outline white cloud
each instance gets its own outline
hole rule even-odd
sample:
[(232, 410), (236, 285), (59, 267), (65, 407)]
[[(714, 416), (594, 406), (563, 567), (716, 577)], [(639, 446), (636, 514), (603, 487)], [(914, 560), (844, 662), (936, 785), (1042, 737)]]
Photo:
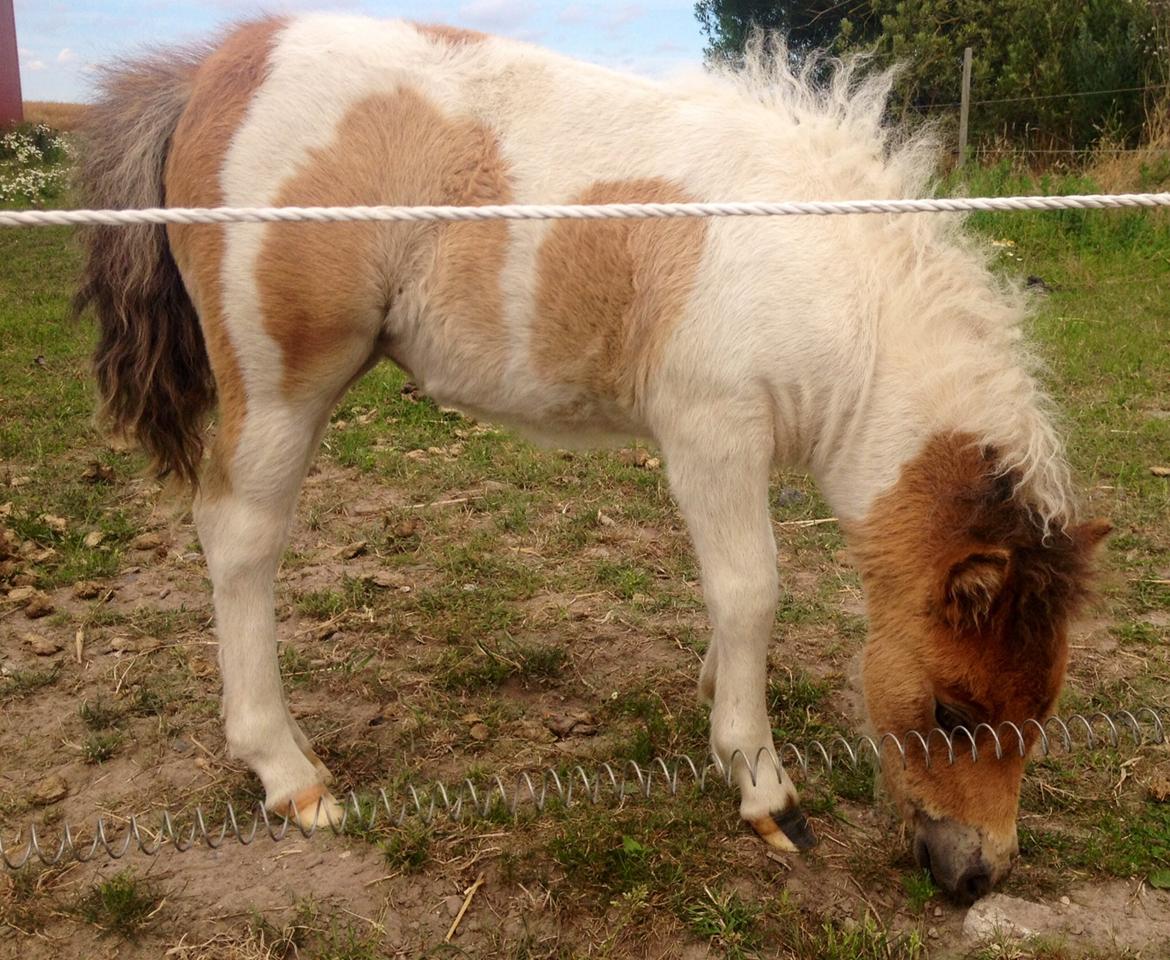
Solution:
[(46, 64), (41, 60), (35, 59), (26, 63), (26, 69), (30, 71), (40, 71), (45, 69)]
[(77, 54), (71, 49), (67, 47), (61, 50), (57, 55), (56, 59), (58, 63), (65, 64), (73, 62), (77, 60)]
[(471, 0), (459, 8), (458, 14), (462, 19), (478, 25), (497, 30), (515, 29), (528, 20), (534, 12), (534, 5), (528, 0)]

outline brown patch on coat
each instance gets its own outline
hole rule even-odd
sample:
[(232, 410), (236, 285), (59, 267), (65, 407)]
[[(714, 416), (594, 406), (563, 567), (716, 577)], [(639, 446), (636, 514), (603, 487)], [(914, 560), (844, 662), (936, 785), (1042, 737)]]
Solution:
[[(708, 224), (699, 218), (647, 221), (558, 221), (550, 228), (538, 254), (536, 317), (531, 337), (533, 361), (538, 373), (553, 382), (580, 387), (593, 396), (616, 400), (626, 410), (636, 406), (664, 343), (682, 314), (697, 277)], [(570, 201), (579, 204), (690, 202), (694, 199), (679, 186), (665, 179), (598, 182)]]
[[(212, 207), (224, 204), (221, 174), (226, 155), (254, 94), (266, 77), (270, 51), (285, 21), (272, 19), (247, 24), (233, 31), (206, 60), (195, 77), (191, 98), (174, 134), (166, 172), (167, 202), (172, 206)], [(230, 484), (229, 471), (247, 411), (246, 390), (237, 353), (228, 331), (222, 303), (222, 264), (226, 243), (224, 225), (171, 225), (168, 229), (171, 247), (201, 322), (218, 392), (219, 426), (214, 442), (211, 465), (203, 479), (204, 490), (212, 495)]]
[[(1067, 627), (1090, 590), (1094, 551), (1110, 527), (1097, 521), (1063, 531), (1055, 524), (1047, 531), (1016, 493), (1018, 476), (1001, 471), (996, 453), (966, 435), (944, 434), (933, 437), (862, 523), (847, 531), (866, 591), (870, 636), (865, 655), (865, 689), (869, 716), (879, 733), (927, 732), (935, 727), (935, 699), (968, 716), (972, 724), (1047, 718), (1061, 689), (1068, 656)], [(916, 808), (937, 819), (945, 817), (983, 828), (990, 837), (1013, 836), (1023, 764), (1014, 736), (1005, 741), (1004, 760), (996, 762), (991, 735), (980, 734), (977, 766), (960, 747), (956, 764), (936, 763), (927, 772), (920, 751), (910, 750), (905, 771), (898, 762), (884, 765), (888, 782), (906, 817)]]
[[(508, 224), (501, 221), (478, 224), (392, 223), (272, 224), (257, 266), (265, 328), (283, 350), (283, 391), (291, 398), (324, 389), (332, 390), (369, 356), (380, 336), (382, 349), (394, 356), (394, 326), (400, 303), (425, 305), (424, 335), (439, 342), (439, 353), (462, 369), (502, 370), (507, 347), (503, 334), (500, 277), (506, 254)], [(394, 93), (367, 97), (348, 110), (328, 145), (312, 150), (297, 174), (282, 187), (275, 205), (479, 205), (511, 202), (511, 189), (494, 132), (473, 119), (447, 116), (416, 92), (402, 88)]]
[(444, 25), (414, 24), (417, 31), (434, 42), (457, 46), (476, 44), (489, 39), (488, 35), (478, 31)]

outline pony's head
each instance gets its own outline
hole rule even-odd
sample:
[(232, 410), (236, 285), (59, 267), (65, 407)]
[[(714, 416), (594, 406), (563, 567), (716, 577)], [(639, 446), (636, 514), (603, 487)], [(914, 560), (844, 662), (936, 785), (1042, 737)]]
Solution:
[[(991, 728), (1047, 717), (1053, 712), (1067, 666), (1069, 621), (1088, 592), (1094, 550), (1111, 528), (1102, 521), (1072, 527), (1041, 516), (1029, 506), (1016, 474), (1004, 468), (996, 452), (966, 436), (947, 435), (934, 438), (917, 458), (904, 467), (898, 483), (877, 501), (866, 522), (850, 532), (866, 593), (870, 632), (864, 659), (865, 698), (869, 719), (878, 735), (895, 733), (905, 745), (905, 764), (893, 749), (883, 751), (884, 781), (912, 832), (915, 858), (952, 897), (968, 902), (985, 894), (1009, 872), (1017, 853), (1016, 816), (1025, 759), (1038, 735), (1034, 724), (1023, 725), (1024, 743), (1005, 726), (999, 758)], [(904, 734), (918, 730), (930, 744), (929, 764), (919, 741)], [(952, 731), (954, 762), (949, 762), (947, 744), (936, 728)], [(979, 758), (972, 759), (972, 738)]]

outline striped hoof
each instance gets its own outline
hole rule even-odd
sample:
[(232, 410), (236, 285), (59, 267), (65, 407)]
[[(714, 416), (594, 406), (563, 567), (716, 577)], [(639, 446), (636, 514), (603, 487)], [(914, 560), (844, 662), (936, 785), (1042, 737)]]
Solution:
[(340, 827), (343, 811), (342, 806), (323, 784), (315, 784), (298, 793), (291, 799), (273, 806), (272, 811), (278, 816), (287, 816), (291, 822), (304, 829), (336, 827)]
[(774, 811), (763, 817), (750, 821), (750, 825), (761, 838), (776, 849), (792, 853), (808, 850), (817, 845), (817, 838), (813, 833), (800, 807), (795, 805), (784, 811)]

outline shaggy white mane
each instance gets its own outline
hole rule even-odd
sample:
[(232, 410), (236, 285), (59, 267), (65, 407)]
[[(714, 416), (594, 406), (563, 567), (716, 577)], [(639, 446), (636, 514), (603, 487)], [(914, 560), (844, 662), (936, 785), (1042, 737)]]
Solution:
[[(1053, 405), (1040, 383), (1044, 368), (1023, 330), (1031, 300), (1019, 284), (989, 270), (990, 248), (963, 229), (962, 214), (854, 215), (852, 227), (865, 233), (868, 299), (876, 300), (875, 315), (865, 321), (906, 347), (901, 369), (907, 378), (919, 378), (934, 410), (933, 425), (971, 432), (999, 450), (1004, 471), (1018, 471), (1017, 495), (1046, 528), (1064, 529), (1074, 519), (1076, 508), (1070, 473), (1057, 430)], [(818, 199), (911, 198), (933, 194), (940, 146), (937, 127), (924, 123), (912, 130), (889, 121), (888, 105), (899, 67), (873, 71), (865, 54), (838, 59), (820, 52), (797, 60), (780, 37), (756, 32), (739, 63), (714, 68), (706, 81), (716, 96), (728, 96), (766, 108), (793, 135), (787, 145), (804, 155), (786, 158), (786, 165), (807, 168), (807, 183)], [(920, 346), (948, 341), (951, 348), (930, 352)]]

